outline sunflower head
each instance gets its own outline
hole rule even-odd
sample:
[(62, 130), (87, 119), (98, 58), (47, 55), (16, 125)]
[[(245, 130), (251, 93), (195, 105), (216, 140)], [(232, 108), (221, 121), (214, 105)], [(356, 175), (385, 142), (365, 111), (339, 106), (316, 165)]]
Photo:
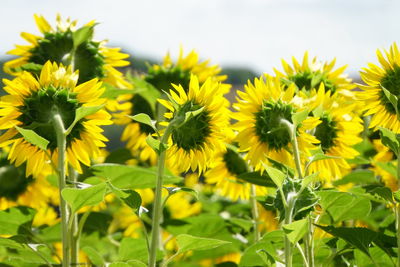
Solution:
[(303, 90), (307, 94), (314, 90), (319, 88), (321, 84), (324, 84), (325, 88), (333, 93), (344, 90), (348, 90), (354, 88), (354, 86), (351, 82), (343, 73), (347, 66), (343, 66), (335, 70), (333, 70), (335, 63), (335, 59), (330, 62), (321, 63), (315, 57), (309, 62), (308, 52), (305, 52), (301, 65), (294, 56), (292, 59), (293, 66), (292, 66), (282, 59), (282, 63), (284, 71), (283, 73), (275, 69), (276, 75), (281, 77), (282, 81), (288, 86), (293, 82), (299, 90)]
[[(232, 115), (238, 121), (232, 126), (239, 132), (236, 139), (239, 143), (240, 149), (247, 152), (245, 159), (249, 160), (251, 165), (257, 169), (262, 169), (262, 162), (266, 162), (267, 157), (291, 166), (291, 139), (288, 131), (286, 127), (281, 121), (285, 120), (292, 123), (292, 116), (297, 112), (303, 110), (301, 100), (295, 96), (295, 85), (292, 84), (287, 87), (281, 82), (280, 77), (276, 77), (266, 76), (266, 80), (262, 77), (254, 79), (254, 84), (249, 81), (245, 88), (244, 92), (238, 92), (239, 97), (238, 102), (233, 107), (238, 111)], [(302, 122), (297, 128), (297, 134), (303, 154), (306, 155), (309, 148), (313, 147), (313, 143), (319, 142), (313, 137), (304, 131), (307, 129), (312, 129), (319, 123), (318, 119), (310, 117)]]
[[(16, 48), (7, 53), (18, 57), (5, 63), (4, 70), (9, 73), (14, 75), (21, 70), (26, 70), (38, 73), (40, 69), (39, 67), (43, 65), (48, 61), (67, 64), (73, 64), (75, 69), (79, 69), (79, 78), (78, 83), (83, 83), (92, 79), (97, 78), (119, 87), (125, 87), (129, 85), (123, 78), (121, 73), (114, 68), (128, 65), (130, 62), (123, 60), (129, 56), (119, 52), (119, 48), (108, 48), (104, 46), (104, 42), (93, 41), (93, 31), (95, 24), (93, 20), (81, 28), (75, 29), (76, 21), (71, 21), (68, 18), (65, 22), (57, 15), (57, 26), (53, 29), (44, 17), (35, 15), (35, 22), (43, 36), (38, 36), (28, 33), (22, 33), (21, 36), (30, 43), (27, 45), (17, 45)], [(33, 62), (35, 69), (31, 68)]]
[(224, 99), (218, 82), (209, 79), (200, 87), (199, 82), (196, 76), (192, 74), (187, 94), (182, 85), (173, 85), (175, 90), (170, 90), (170, 101), (159, 99), (159, 102), (171, 111), (164, 115), (173, 125), (170, 141), (171, 145), (169, 152), (171, 163), (176, 164), (178, 171), (197, 170), (199, 174), (207, 167), (212, 158), (214, 151), (224, 150), (223, 136), (222, 132), (227, 127), (228, 119), (228, 111), (224, 105)]
[(358, 95), (359, 99), (365, 103), (362, 109), (366, 111), (365, 116), (372, 115), (371, 121), (369, 127), (374, 129), (380, 126), (387, 128), (398, 133), (400, 132), (400, 125), (398, 111), (400, 107), (399, 103), (396, 104), (391, 101), (388, 95), (392, 95), (396, 97), (400, 97), (400, 52), (395, 42), (388, 50), (384, 50), (383, 52), (379, 50), (376, 52), (380, 66), (370, 63), (368, 64), (368, 68), (363, 68), (360, 74), (362, 79), (366, 85), (358, 85), (362, 90)]
[[(105, 100), (99, 98), (104, 90), (98, 80), (94, 79), (76, 86), (78, 79), (78, 71), (73, 72), (71, 67), (65, 67), (61, 64), (46, 62), (43, 67), (38, 79), (28, 72), (23, 72), (13, 80), (3, 80), (6, 85), (5, 90), (9, 95), (3, 96), (0, 101), (1, 108), (0, 129), (8, 130), (0, 138), (0, 145), (12, 144), (8, 158), (18, 166), (26, 161), (27, 167), (26, 175), (37, 174), (46, 166), (47, 157), (57, 157), (57, 140), (52, 121), (54, 114), (59, 114), (66, 129), (73, 125), (70, 133), (67, 137), (67, 155), (69, 163), (81, 173), (80, 161), (89, 166), (91, 157), (99, 155), (99, 147), (105, 146), (103, 142), (107, 140), (101, 133), (100, 125), (110, 124), (110, 115), (100, 108)], [(47, 148), (43, 150), (26, 139), (19, 132), (19, 128), (32, 131), (48, 141)], [(85, 116), (75, 123), (75, 114), (79, 108), (85, 108), (91, 106), (99, 107), (95, 113)]]

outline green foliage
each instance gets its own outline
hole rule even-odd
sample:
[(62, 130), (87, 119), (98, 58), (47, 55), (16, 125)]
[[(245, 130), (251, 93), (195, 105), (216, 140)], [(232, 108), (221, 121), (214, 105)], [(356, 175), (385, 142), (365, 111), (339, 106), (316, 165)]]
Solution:
[(14, 207), (4, 210), (0, 211), (0, 235), (6, 235), (29, 234), (31, 231), (31, 227), (34, 216), (36, 212), (34, 209), (26, 207)]
[(198, 237), (185, 234), (181, 234), (176, 237), (177, 242), (179, 249), (178, 248), (178, 253), (184, 253), (191, 250), (206, 250), (211, 249), (227, 244), (231, 243), (229, 242), (215, 239)]
[(106, 190), (106, 183), (99, 183), (101, 184), (94, 185), (84, 189), (74, 188), (66, 188), (62, 190), (62, 196), (65, 200), (71, 207), (72, 212), (76, 212), (81, 208), (85, 206), (93, 206), (98, 204), (103, 201)]
[(47, 150), (47, 147), (49, 143), (49, 141), (42, 137), (32, 130), (26, 129), (21, 128), (17, 126), (15, 126), (15, 127), (22, 136), (23, 136), (25, 140), (34, 145), (38, 147), (43, 150)]

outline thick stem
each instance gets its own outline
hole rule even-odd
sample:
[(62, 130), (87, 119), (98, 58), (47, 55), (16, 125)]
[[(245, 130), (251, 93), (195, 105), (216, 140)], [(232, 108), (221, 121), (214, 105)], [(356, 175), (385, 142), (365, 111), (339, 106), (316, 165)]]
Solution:
[[(70, 260), (72, 265), (78, 265), (79, 263), (79, 245), (80, 235), (78, 225), (78, 218), (77, 214), (73, 214), (71, 218), (72, 222), (70, 222), (70, 226), (71, 226), (69, 230), (71, 251), (71, 260)], [(69, 167), (69, 174), (67, 178), (71, 183), (75, 188), (78, 181), (78, 175), (76, 171), (70, 166)]]
[(251, 184), (250, 191), (250, 198), (252, 213), (253, 224), (254, 232), (254, 243), (258, 242), (260, 238), (259, 225), (259, 215), (257, 206), (256, 193), (256, 186), (253, 184)]
[[(284, 221), (285, 225), (288, 224), (292, 223), (292, 219), (294, 206), (295, 202), (295, 198), (288, 194), (287, 202), (288, 204), (285, 208), (285, 219)], [(285, 234), (284, 245), (286, 246), (284, 247), (285, 251), (284, 253), (285, 255), (285, 266), (288, 267), (292, 267), (293, 249), (293, 248), (290, 241)]]
[(62, 190), (66, 187), (65, 157), (66, 147), (66, 140), (64, 124), (60, 115), (57, 113), (53, 115), (52, 122), (57, 136), (58, 158), (58, 166), (59, 186), (60, 208), (61, 217), (62, 239), (62, 248), (63, 254), (62, 267), (70, 267), (70, 246), (68, 230), (68, 220), (70, 213), (68, 206), (61, 194)]
[(311, 215), (308, 215), (308, 232), (307, 232), (305, 237), (304, 238), (305, 250), (309, 267), (314, 267), (314, 253), (313, 244), (314, 246), (313, 237), (313, 227), (311, 217)]
[[(400, 207), (399, 203), (396, 203), (395, 209), (396, 219), (396, 228), (397, 246), (397, 267), (400, 267)], [(398, 188), (400, 188), (400, 153), (398, 153), (397, 156), (397, 178)]]
[[(162, 149), (161, 153), (159, 155), (158, 159), (157, 178), (157, 182), (155, 192), (155, 198), (153, 207), (152, 230), (151, 242), (150, 246), (149, 259), (149, 267), (156, 267), (156, 258), (157, 252), (160, 246), (160, 227), (162, 212), (162, 190), (164, 171), (166, 155), (166, 150)], [(172, 130), (172, 121), (168, 127), (167, 127), (163, 136), (161, 140), (161, 145), (165, 144), (166, 145)]]
[(300, 156), (300, 152), (298, 147), (298, 143), (296, 133), (296, 129), (293, 124), (288, 121), (285, 119), (281, 119), (281, 123), (286, 126), (290, 135), (293, 149), (293, 155), (296, 167), (297, 172), (300, 179), (303, 179), (303, 174), (302, 169)]

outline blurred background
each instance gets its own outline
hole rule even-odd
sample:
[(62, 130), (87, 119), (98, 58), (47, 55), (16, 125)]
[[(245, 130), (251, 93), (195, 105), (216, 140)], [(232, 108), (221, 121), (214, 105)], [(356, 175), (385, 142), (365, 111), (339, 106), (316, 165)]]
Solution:
[(109, 39), (109, 46), (118, 46), (131, 55), (132, 67), (141, 70), (146, 70), (144, 62), (160, 62), (168, 50), (174, 58), (178, 56), (180, 44), (188, 52), (194, 48), (203, 59), (210, 59), (212, 63), (221, 65), (230, 77), (229, 82), (239, 85), (264, 72), (271, 73), (274, 67), (281, 69), (280, 58), (289, 59), (293, 56), (300, 58), (307, 49), (312, 57), (316, 56), (322, 60), (331, 60), (337, 58), (337, 66), (348, 64), (347, 72), (353, 79), (358, 79), (358, 70), (369, 62), (375, 62), (375, 49), (380, 48), (388, 48), (391, 43), (400, 39), (400, 1), (396, 0), (218, 0), (171, 0), (167, 1), (105, 0), (73, 0), (65, 1), (43, 0), (1, 0), (0, 19), (1, 30), (0, 61), (9, 59), (5, 53), (13, 48), (15, 44), (26, 44), (19, 35), (22, 31), (39, 34), (33, 19), (33, 13), (44, 15), (50, 23), (54, 26), (56, 14), (60, 13), (63, 18), (69, 17), (78, 20), (78, 26), (94, 19), (100, 23), (96, 28), (96, 39)]

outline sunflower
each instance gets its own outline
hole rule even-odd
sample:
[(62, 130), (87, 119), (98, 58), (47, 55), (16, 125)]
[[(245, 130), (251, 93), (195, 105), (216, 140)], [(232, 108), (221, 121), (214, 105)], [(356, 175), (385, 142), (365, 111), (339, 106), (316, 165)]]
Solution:
[(186, 113), (202, 109), (199, 114), (190, 118), (181, 125), (173, 128), (169, 143), (169, 148), (167, 151), (168, 164), (178, 171), (183, 172), (190, 170), (194, 172), (197, 170), (199, 175), (207, 168), (213, 159), (213, 156), (216, 151), (225, 151), (223, 131), (228, 127), (228, 111), (224, 103), (225, 99), (222, 95), (219, 83), (208, 78), (200, 87), (198, 78), (192, 74), (187, 94), (181, 85), (173, 85), (174, 89), (170, 89), (171, 101), (161, 99), (157, 100), (171, 112), (164, 113), (167, 120), (173, 120), (179, 118), (184, 118)]
[[(278, 77), (266, 76), (266, 81), (261, 76), (259, 79), (255, 78), (254, 85), (249, 81), (245, 87), (245, 91), (238, 91), (238, 102), (233, 105), (236, 112), (232, 116), (237, 122), (233, 125), (233, 129), (239, 131), (236, 139), (239, 143), (239, 147), (241, 151), (247, 152), (244, 159), (249, 161), (250, 165), (254, 167), (256, 171), (263, 170), (262, 164), (267, 162), (268, 158), (293, 167), (293, 161), (291, 140), (287, 129), (281, 122), (282, 118), (292, 123), (292, 115), (296, 112), (303, 110), (301, 100), (295, 97), (295, 85), (292, 83), (287, 89)], [(310, 154), (310, 150), (315, 149), (315, 144), (320, 143), (315, 137), (307, 133), (306, 130), (310, 130), (316, 127), (319, 122), (318, 118), (310, 117), (301, 123), (297, 130), (297, 135), (299, 146), (303, 159)]]
[(400, 123), (394, 107), (385, 94), (383, 88), (384, 88), (396, 97), (400, 97), (400, 54), (396, 43), (393, 43), (389, 51), (384, 51), (385, 55), (379, 50), (377, 50), (377, 56), (380, 63), (381, 67), (371, 63), (368, 64), (368, 68), (363, 68), (363, 71), (360, 72), (362, 80), (367, 84), (358, 86), (363, 90), (358, 95), (360, 100), (364, 101), (363, 110), (366, 111), (364, 116), (372, 115), (369, 127), (375, 129), (379, 126), (387, 128), (397, 133), (400, 133)]
[[(376, 139), (372, 141), (372, 143), (374, 148), (376, 152), (372, 159), (372, 165), (371, 169), (376, 175), (376, 176), (380, 177), (385, 186), (389, 188), (394, 192), (395, 192), (399, 189), (398, 180), (395, 173), (397, 162), (396, 158), (393, 152), (387, 147), (383, 145), (380, 139)], [(382, 166), (387, 164), (392, 165), (394, 171), (390, 172), (388, 168), (385, 168)]]
[[(238, 176), (249, 171), (249, 169), (245, 161), (238, 152), (236, 147), (230, 144), (235, 137), (235, 134), (230, 130), (226, 130), (226, 140), (228, 144), (226, 150), (217, 153), (214, 160), (209, 169), (205, 174), (205, 180), (207, 183), (214, 184), (220, 195), (227, 197), (233, 201), (237, 201), (238, 199), (247, 200), (250, 198), (250, 194), (251, 184), (239, 178)], [(265, 187), (260, 186), (256, 186), (256, 195), (266, 195), (267, 191)]]
[[(39, 30), (43, 36), (38, 36), (25, 32), (21, 33), (21, 37), (29, 43), (28, 45), (16, 45), (16, 48), (8, 52), (8, 54), (17, 56), (17, 58), (9, 61), (4, 64), (4, 71), (15, 76), (19, 68), (29, 63), (44, 65), (48, 60), (59, 63), (65, 63), (73, 50), (74, 45), (73, 35), (76, 30), (77, 21), (71, 21), (68, 19), (63, 22), (58, 14), (57, 19), (57, 25), (55, 29), (51, 27), (47, 20), (42, 16), (38, 15), (34, 15), (35, 21)], [(122, 73), (118, 71), (115, 67), (121, 67), (129, 65), (129, 62), (125, 60), (129, 55), (120, 52), (120, 48), (109, 48), (104, 46), (105, 41), (99, 42), (95, 41), (90, 37), (77, 47), (74, 54), (74, 65), (75, 69), (79, 69), (79, 76), (78, 85), (94, 78), (98, 78), (117, 87), (122, 88), (131, 86), (124, 78)], [(84, 26), (94, 26), (96, 22), (92, 21)]]
[[(181, 85), (186, 90), (188, 91), (191, 74), (197, 75), (200, 84), (202, 84), (209, 78), (216, 82), (223, 82), (228, 77), (225, 75), (219, 75), (221, 68), (217, 65), (210, 65), (208, 60), (204, 61), (200, 61), (198, 54), (193, 50), (185, 57), (182, 47), (179, 56), (175, 64), (168, 53), (164, 58), (163, 64), (159, 65), (154, 65), (149, 68), (148, 72), (143, 78), (146, 82), (153, 86), (163, 96), (162, 90), (168, 90), (172, 87), (171, 84)], [(117, 124), (126, 125), (121, 137), (121, 140), (126, 143), (127, 148), (131, 150), (133, 154), (138, 156), (141, 161), (149, 161), (151, 165), (155, 165), (157, 158), (156, 153), (147, 145), (146, 140), (147, 136), (155, 133), (151, 127), (132, 121), (125, 115), (135, 115), (141, 113), (149, 115), (151, 119), (156, 120), (164, 113), (164, 108), (159, 106), (153, 108), (146, 98), (139, 94), (135, 94), (128, 98), (121, 98), (119, 109), (119, 113), (115, 115)], [(221, 83), (220, 88), (224, 93), (228, 93), (231, 86), (229, 84)]]
[(325, 91), (324, 84), (321, 84), (316, 97), (308, 103), (313, 107), (313, 115), (320, 118), (321, 123), (314, 129), (314, 135), (320, 142), (321, 148), (325, 155), (332, 156), (332, 158), (317, 161), (312, 163), (309, 169), (311, 173), (319, 172), (320, 178), (328, 183), (333, 180), (342, 178), (347, 172), (351, 171), (351, 167), (346, 160), (355, 158), (359, 153), (352, 147), (356, 144), (361, 142), (360, 134), (363, 130), (363, 121), (354, 113), (355, 105), (342, 105), (343, 97), (339, 95), (334, 94), (330, 91)]
[[(78, 79), (78, 71), (73, 72), (71, 67), (66, 68), (61, 64), (46, 62), (41, 71), (40, 77), (36, 78), (29, 72), (23, 72), (13, 80), (3, 80), (5, 84), (4, 90), (9, 94), (0, 98), (0, 129), (7, 131), (0, 136), (0, 146), (11, 145), (8, 159), (17, 166), (26, 162), (26, 176), (32, 175), (37, 177), (45, 168), (50, 169), (49, 159), (56, 167), (58, 153), (56, 135), (52, 125), (52, 114), (56, 110), (62, 118), (65, 128), (69, 127), (75, 119), (75, 112), (79, 107), (99, 106), (104, 104), (104, 99), (99, 98), (104, 90), (97, 78), (76, 86)], [(100, 153), (99, 147), (104, 147), (107, 140), (102, 134), (102, 129), (98, 126), (111, 124), (110, 116), (105, 110), (99, 110), (93, 114), (85, 116), (76, 123), (71, 132), (67, 137), (67, 147), (66, 154), (67, 162), (81, 174), (82, 170), (80, 163), (89, 166), (91, 158), (96, 158)], [(26, 140), (18, 131), (17, 126), (24, 129), (31, 130), (48, 141), (47, 149), (43, 150)]]
[(336, 59), (335, 59), (330, 62), (319, 62), (315, 56), (311, 61), (309, 61), (308, 52), (305, 52), (301, 65), (293, 56), (292, 60), (293, 66), (292, 66), (282, 59), (282, 64), (284, 71), (284, 73), (274, 69), (276, 75), (280, 77), (284, 83), (288, 85), (294, 83), (298, 89), (303, 91), (307, 95), (312, 96), (319, 87), (321, 83), (325, 85), (326, 90), (335, 93), (337, 92), (353, 99), (353, 93), (349, 91), (355, 87), (355, 85), (351, 83), (351, 79), (347, 78), (343, 73), (347, 66), (346, 65), (334, 70)]

